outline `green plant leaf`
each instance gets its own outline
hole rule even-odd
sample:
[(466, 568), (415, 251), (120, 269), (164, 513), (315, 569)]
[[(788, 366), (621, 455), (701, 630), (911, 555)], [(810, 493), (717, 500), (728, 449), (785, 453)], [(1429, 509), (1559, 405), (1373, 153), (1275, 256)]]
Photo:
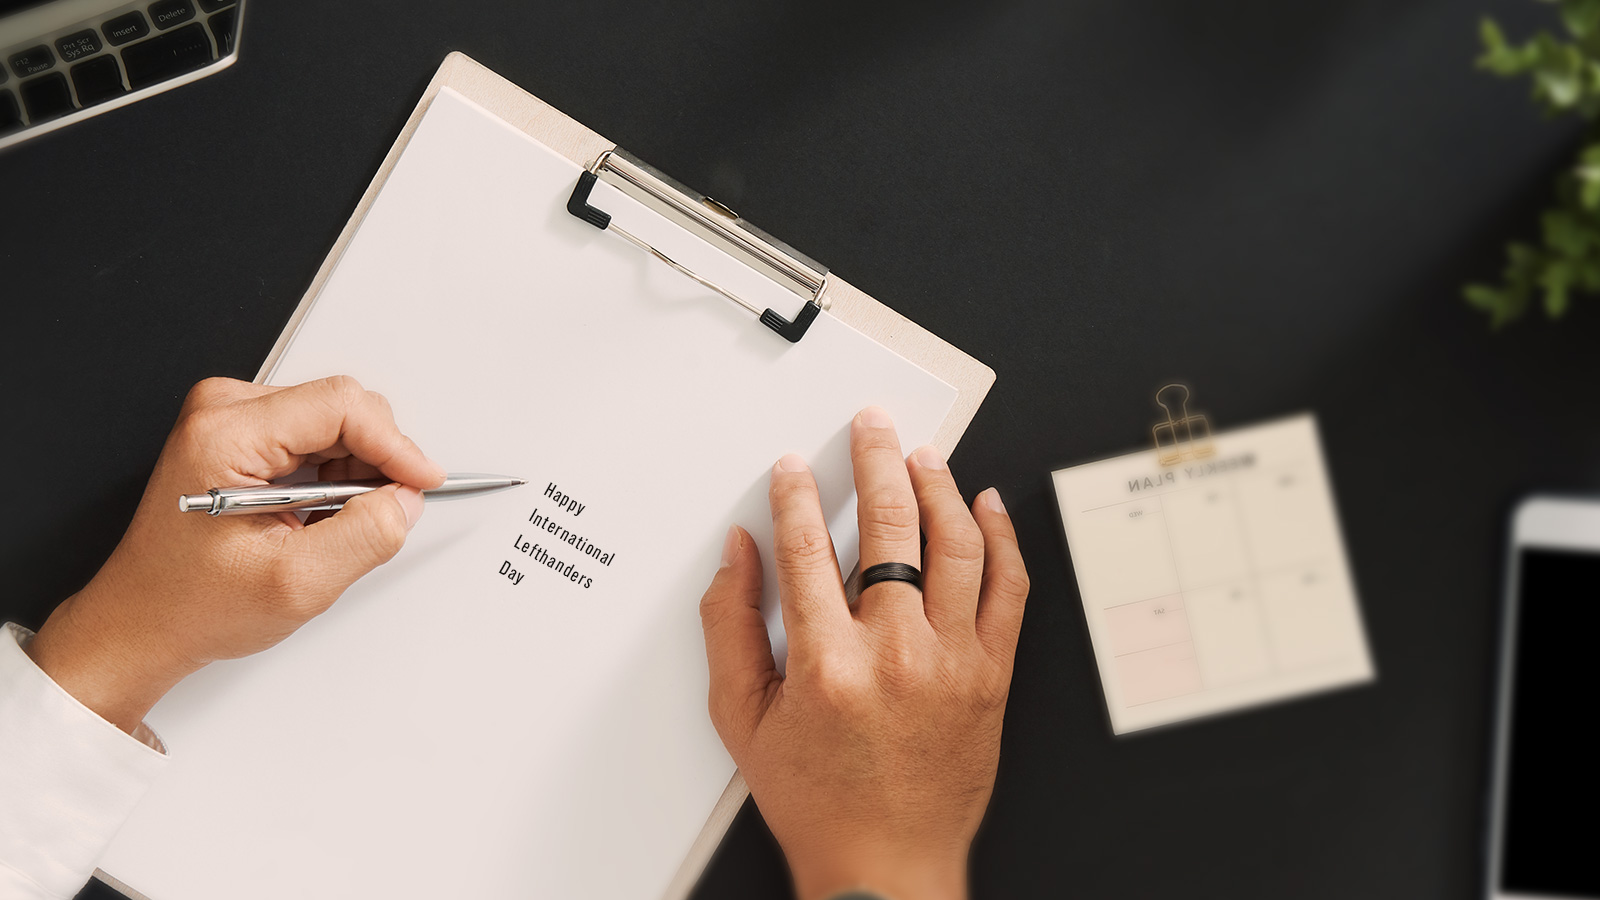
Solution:
[(1544, 307), (1547, 314), (1553, 318), (1560, 318), (1565, 312), (1568, 306), (1570, 298), (1568, 290), (1570, 284), (1562, 277), (1555, 277), (1553, 269), (1546, 277), (1544, 286)]
[(1534, 64), (1535, 90), (1542, 100), (1558, 110), (1566, 110), (1576, 105), (1582, 96), (1582, 74), (1583, 68), (1581, 54), (1573, 47), (1561, 44), (1547, 34), (1541, 33), (1534, 40), (1537, 56)]
[(1541, 218), (1545, 245), (1560, 255), (1567, 257), (1577, 257), (1582, 255), (1590, 240), (1591, 236), (1582, 223), (1572, 214), (1563, 210), (1549, 210)]
[(1560, 7), (1561, 18), (1570, 33), (1581, 40), (1595, 34), (1600, 28), (1600, 0), (1562, 0)]
[(1527, 66), (1523, 54), (1508, 44), (1501, 29), (1493, 20), (1486, 17), (1480, 22), (1480, 34), (1485, 50), (1484, 54), (1478, 58), (1477, 65), (1502, 76), (1511, 76), (1525, 70)]
[(1505, 291), (1482, 284), (1469, 284), (1464, 288), (1463, 295), (1469, 305), (1486, 312), (1492, 312), (1505, 304)]
[(1578, 171), (1581, 179), (1580, 192), (1580, 203), (1584, 209), (1594, 211), (1600, 208), (1600, 167), (1581, 167)]
[(1492, 54), (1508, 51), (1509, 47), (1502, 30), (1494, 20), (1488, 17), (1480, 19), (1479, 31), (1481, 40), (1487, 53)]
[(1600, 260), (1592, 254), (1584, 259), (1572, 261), (1574, 277), (1573, 284), (1582, 291), (1588, 293), (1600, 292)]
[(1470, 284), (1463, 287), (1464, 302), (1487, 315), (1493, 329), (1522, 318), (1536, 302), (1550, 319), (1565, 316), (1575, 294), (1600, 295), (1600, 0), (1542, 0), (1556, 7), (1565, 30), (1574, 40), (1555, 37), (1547, 31), (1539, 31), (1520, 44), (1511, 42), (1496, 21), (1486, 16), (1478, 21), (1482, 52), (1475, 65), (1500, 76), (1528, 75), (1533, 100), (1549, 115), (1575, 113), (1589, 124), (1589, 138), (1570, 164), (1556, 172), (1552, 202), (1540, 218), (1539, 244), (1517, 241), (1507, 245), (1503, 272), (1498, 284)]

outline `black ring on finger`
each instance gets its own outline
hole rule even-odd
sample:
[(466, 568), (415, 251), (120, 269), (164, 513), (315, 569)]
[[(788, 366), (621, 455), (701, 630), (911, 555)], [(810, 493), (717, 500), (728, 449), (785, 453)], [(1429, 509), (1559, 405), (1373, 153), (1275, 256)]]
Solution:
[(907, 583), (917, 588), (919, 592), (922, 590), (921, 573), (918, 568), (904, 563), (891, 562), (874, 565), (864, 570), (862, 576), (862, 592), (873, 585), (882, 582), (895, 581)]

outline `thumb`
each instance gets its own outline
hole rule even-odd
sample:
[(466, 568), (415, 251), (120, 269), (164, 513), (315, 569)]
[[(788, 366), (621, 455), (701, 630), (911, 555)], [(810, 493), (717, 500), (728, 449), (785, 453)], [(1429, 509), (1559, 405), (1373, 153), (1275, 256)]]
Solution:
[(738, 751), (756, 729), (781, 678), (776, 669), (766, 625), (760, 611), (762, 571), (759, 555), (748, 533), (736, 525), (730, 528), (724, 550), (722, 563), (700, 605), (710, 674), (709, 707), (711, 718), (725, 745), (737, 761)]
[(333, 516), (292, 532), (285, 542), (300, 559), (305, 560), (321, 574), (321, 581), (333, 588), (329, 603), (351, 584), (398, 553), (411, 527), (421, 515), (424, 503), (420, 491), (412, 487), (392, 484), (358, 496), (349, 501)]

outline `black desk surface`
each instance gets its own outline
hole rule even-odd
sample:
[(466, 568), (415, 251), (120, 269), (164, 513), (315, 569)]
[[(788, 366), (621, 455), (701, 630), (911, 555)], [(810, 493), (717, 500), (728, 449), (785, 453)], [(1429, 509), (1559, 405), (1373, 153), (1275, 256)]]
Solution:
[[(996, 483), (1013, 511), (1035, 584), (1019, 651), (997, 791), (973, 861), (978, 897), (1472, 897), (1478, 889), (1495, 624), (1507, 510), (1530, 488), (1597, 488), (1600, 429), (1590, 398), (1600, 303), (1581, 303), (1557, 326), (1536, 318), (1497, 336), (1458, 298), (1462, 282), (1494, 276), (1507, 238), (1534, 233), (1550, 175), (1578, 145), (1574, 126), (1540, 120), (1524, 88), (1473, 71), (1478, 15), (1492, 11), (1519, 34), (1555, 15), (1527, 0), (1306, 3), (1085, 0), (764, 4), (709, 0), (693, 4), (335, 3), (254, 0), (234, 70), (0, 153), (5, 498), (0, 615), (32, 625), (91, 576), (119, 537), (186, 387), (208, 374), (252, 377), (444, 54), (459, 48), (686, 183), (707, 191), (994, 368), (1000, 379), (951, 462), (969, 492)], [(1124, 739), (1110, 736), (1072, 569), (1060, 536), (1048, 471), (1147, 443), (1154, 388), (1185, 379), (1219, 428), (1311, 408), (1318, 413), (1379, 675), (1376, 685)], [(747, 805), (701, 884), (699, 898), (785, 897), (782, 863), (753, 806)]]

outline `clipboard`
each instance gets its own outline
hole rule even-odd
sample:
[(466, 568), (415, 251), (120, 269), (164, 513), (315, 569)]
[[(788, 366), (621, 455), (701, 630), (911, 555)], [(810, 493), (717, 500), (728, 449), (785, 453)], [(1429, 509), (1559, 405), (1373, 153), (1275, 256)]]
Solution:
[[(775, 279), (806, 299), (789, 316), (772, 309), (758, 313), (758, 322), (788, 340), (803, 340), (804, 327), (822, 308), (852, 327), (950, 384), (958, 392), (956, 401), (933, 442), (946, 455), (952, 452), (995, 380), (994, 371), (793, 250), (731, 214), (731, 210), (672, 181), (595, 132), (462, 53), (451, 52), (437, 71), (254, 379), (261, 384), (283, 354), (329, 278), (435, 96), (444, 88), (451, 88), (586, 170), (575, 186), (569, 212), (583, 208), (594, 183), (602, 178), (662, 211), (775, 274)], [(602, 229), (598, 215), (573, 213)], [(741, 236), (751, 239), (747, 250), (739, 251)], [(706, 208), (707, 215), (690, 216), (698, 208)], [(721, 210), (714, 213), (705, 200)]]
[[(992, 370), (888, 308), (809, 259), (743, 221), (720, 204), (692, 192), (619, 149), (609, 141), (461, 53), (451, 53), (439, 68), (257, 375), (256, 381), (263, 384), (276, 368), (329, 281), (433, 101), (442, 90), (450, 89), (582, 169), (567, 205), (567, 213), (638, 248), (750, 312), (750, 328), (766, 341), (801, 343), (821, 310), (948, 384), (956, 396), (931, 443), (949, 455), (996, 377)], [(595, 184), (605, 181), (786, 288), (794, 308), (774, 309), (747, 302), (740, 292), (714, 284), (610, 221), (609, 215), (589, 202)], [(678, 900), (690, 892), (749, 792), (742, 777), (735, 771), (663, 896)], [(104, 871), (96, 875), (131, 898), (142, 896)], [(860, 581), (858, 571), (847, 580), (847, 591), (853, 594)]]

